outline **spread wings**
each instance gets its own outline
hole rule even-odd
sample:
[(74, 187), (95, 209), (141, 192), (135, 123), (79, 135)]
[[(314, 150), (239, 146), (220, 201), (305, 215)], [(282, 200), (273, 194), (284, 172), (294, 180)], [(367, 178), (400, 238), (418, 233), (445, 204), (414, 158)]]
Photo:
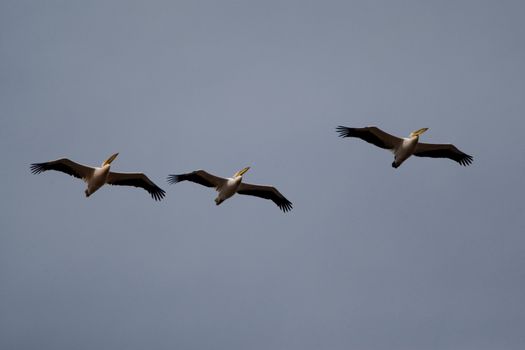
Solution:
[(281, 194), (275, 187), (250, 184), (246, 183), (241, 183), (237, 192), (239, 194), (255, 196), (266, 199), (272, 200), (282, 211), (286, 212), (292, 209), (292, 203)]
[(167, 179), (169, 184), (174, 184), (183, 181), (189, 181), (208, 187), (220, 188), (223, 184), (227, 182), (227, 179), (223, 178), (210, 174), (203, 170), (198, 170), (190, 173), (175, 175), (169, 175)]
[(145, 189), (156, 201), (160, 201), (165, 195), (165, 191), (153, 183), (147, 176), (142, 173), (123, 173), (111, 172), (108, 174), (107, 183), (113, 185), (131, 186), (138, 187)]
[(361, 128), (351, 128), (342, 126), (338, 126), (336, 130), (339, 134), (340, 137), (354, 137), (359, 138), (367, 142), (375, 145), (381, 148), (391, 150), (397, 148), (398, 145), (402, 143), (402, 139), (387, 133), (378, 128), (374, 126), (367, 127)]
[(452, 144), (438, 144), (418, 143), (415, 150), (413, 154), (420, 157), (444, 158), (448, 158), (453, 160), (464, 166), (470, 165), (473, 161), (473, 157), (469, 155), (462, 152)]
[(77, 163), (70, 160), (66, 158), (62, 158), (57, 160), (48, 162), (40, 163), (35, 163), (31, 164), (30, 169), (33, 174), (38, 174), (50, 170), (54, 170), (62, 172), (68, 174), (77, 178), (84, 179), (88, 178), (94, 173), (94, 168)]

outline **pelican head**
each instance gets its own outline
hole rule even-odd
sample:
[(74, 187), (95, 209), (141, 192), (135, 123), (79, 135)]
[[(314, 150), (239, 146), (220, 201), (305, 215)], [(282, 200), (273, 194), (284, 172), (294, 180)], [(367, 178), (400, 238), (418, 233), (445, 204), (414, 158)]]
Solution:
[(241, 177), (250, 169), (250, 167), (246, 167), (244, 168), (236, 173), (235, 172), (234, 178)]
[(116, 153), (112, 155), (107, 159), (103, 162), (102, 166), (110, 165), (113, 160), (117, 157), (119, 153)]
[(419, 129), (410, 133), (410, 137), (417, 137), (419, 136), (428, 130), (428, 128), (423, 128)]

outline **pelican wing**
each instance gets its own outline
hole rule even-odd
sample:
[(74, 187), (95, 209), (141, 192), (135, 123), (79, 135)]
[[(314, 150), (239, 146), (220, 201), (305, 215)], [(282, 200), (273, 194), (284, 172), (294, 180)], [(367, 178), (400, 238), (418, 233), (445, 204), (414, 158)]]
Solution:
[(238, 194), (249, 195), (271, 200), (283, 211), (286, 212), (292, 209), (292, 203), (281, 194), (275, 187), (250, 184), (246, 183), (241, 183), (237, 192)]
[(175, 175), (169, 175), (167, 179), (169, 184), (174, 184), (183, 181), (189, 181), (208, 187), (220, 188), (223, 184), (227, 182), (227, 179), (223, 178), (210, 174), (203, 170), (198, 170), (190, 173)]
[(77, 163), (70, 160), (66, 158), (62, 158), (57, 160), (48, 162), (40, 163), (35, 163), (31, 164), (30, 169), (33, 174), (37, 174), (41, 173), (45, 171), (52, 170), (59, 171), (84, 180), (92, 176), (94, 168)]
[(367, 142), (375, 145), (381, 148), (391, 150), (396, 148), (402, 142), (401, 138), (389, 134), (374, 126), (367, 127), (361, 128), (351, 128), (342, 126), (338, 126), (336, 130), (339, 134), (340, 137), (354, 137), (359, 138)]
[(418, 143), (415, 150), (413, 154), (420, 157), (444, 158), (448, 158), (453, 160), (464, 166), (470, 165), (473, 161), (473, 157), (462, 152), (452, 144), (438, 144)]
[(145, 189), (156, 201), (160, 201), (165, 195), (165, 191), (153, 183), (145, 174), (141, 173), (124, 173), (110, 172), (107, 179), (107, 183), (111, 185), (131, 186), (138, 187)]

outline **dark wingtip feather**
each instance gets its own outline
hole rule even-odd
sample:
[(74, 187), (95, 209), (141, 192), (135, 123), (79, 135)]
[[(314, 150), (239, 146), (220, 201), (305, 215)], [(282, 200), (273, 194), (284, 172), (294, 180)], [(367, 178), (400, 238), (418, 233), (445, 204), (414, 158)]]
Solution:
[(468, 155), (464, 154), (466, 155), (461, 159), (460, 159), (459, 163), (463, 166), (468, 166), (472, 164), (473, 162), (473, 156)]
[(350, 128), (342, 126), (337, 126), (336, 128), (336, 132), (337, 132), (340, 134), (337, 136), (342, 137), (350, 137)]
[(46, 170), (44, 166), (44, 163), (34, 163), (30, 165), (30, 169), (32, 174), (39, 174)]
[(174, 174), (167, 176), (167, 182), (170, 184), (175, 184), (181, 181), (181, 175), (172, 175)]
[(152, 198), (156, 201), (160, 201), (165, 197), (166, 193), (164, 190), (158, 187), (154, 190), (156, 191), (151, 192), (151, 194)]
[(286, 213), (286, 212), (290, 211), (293, 207), (292, 203), (288, 201), (287, 201), (279, 204), (279, 208), (284, 212)]

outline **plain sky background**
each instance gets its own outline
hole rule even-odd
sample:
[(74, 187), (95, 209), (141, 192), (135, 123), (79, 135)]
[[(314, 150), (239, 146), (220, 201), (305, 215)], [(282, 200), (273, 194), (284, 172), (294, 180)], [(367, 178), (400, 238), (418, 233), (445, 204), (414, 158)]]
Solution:
[[(525, 3), (521, 1), (106, 1), (0, 1), (0, 349), (302, 349), (435, 349), (486, 350), (525, 349), (525, 120)], [(462, 167), (449, 160), (413, 158), (393, 170), (391, 154), (358, 140), (337, 138), (336, 125), (355, 126), (376, 125), (401, 137), (422, 126), (431, 128), (422, 136), (424, 142), (452, 143), (475, 157), (472, 167)], [(98, 165), (115, 151), (121, 153), (113, 164), (114, 171), (143, 171), (168, 193), (160, 204), (139, 188), (104, 187), (86, 200), (83, 182), (56, 171), (32, 176), (28, 164), (66, 157), (85, 164)], [(252, 166), (244, 181), (274, 185), (294, 203), (294, 209), (285, 215), (272, 202), (244, 196), (234, 197), (216, 208), (213, 191), (190, 183), (167, 185), (166, 175), (202, 169), (227, 177), (245, 166)]]

